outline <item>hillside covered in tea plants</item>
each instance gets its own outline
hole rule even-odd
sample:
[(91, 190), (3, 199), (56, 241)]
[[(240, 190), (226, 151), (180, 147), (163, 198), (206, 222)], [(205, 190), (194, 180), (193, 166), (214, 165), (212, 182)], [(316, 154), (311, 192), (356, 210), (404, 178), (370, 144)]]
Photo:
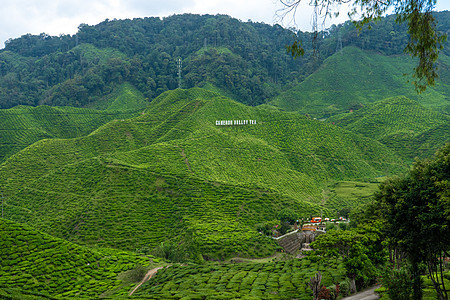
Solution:
[(345, 47), (342, 51), (327, 58), (318, 70), (309, 76), (302, 82), (294, 87), (282, 93), (268, 103), (286, 111), (296, 111), (303, 114), (309, 114), (314, 117), (322, 118), (341, 113), (358, 110), (368, 104), (387, 98), (397, 96), (404, 96), (416, 101), (425, 107), (446, 114), (450, 114), (449, 97), (449, 57), (442, 53), (440, 57), (439, 70), (440, 78), (436, 85), (428, 88), (424, 93), (419, 94), (415, 91), (414, 86), (410, 81), (411, 77), (403, 74), (411, 74), (416, 61), (407, 56), (388, 56), (354, 47)]
[[(315, 39), (312, 33), (296, 32), (306, 50), (304, 56), (294, 60), (284, 47), (292, 43), (294, 31), (251, 21), (243, 22), (224, 15), (183, 15), (160, 18), (145, 18), (129, 20), (107, 20), (96, 25), (81, 24), (76, 35), (27, 35), (8, 41), (0, 53), (0, 191), (2, 210), (0, 221), (0, 299), (94, 299), (98, 298), (141, 299), (312, 299), (308, 281), (319, 271), (323, 273), (323, 291), (350, 292), (350, 282), (359, 288), (373, 284), (390, 261), (379, 208), (371, 200), (385, 177), (405, 173), (416, 157), (427, 158), (449, 141), (449, 47), (443, 47), (438, 60), (440, 79), (420, 95), (408, 80), (416, 62), (402, 53), (409, 38), (404, 25), (395, 24), (395, 16), (387, 16), (360, 31), (349, 22), (322, 31)], [(286, 215), (302, 224), (314, 216), (337, 218), (351, 216), (352, 222), (326, 224), (327, 233), (311, 255), (287, 256), (271, 236), (293, 228), (284, 219)], [(166, 266), (132, 295), (128, 295), (150, 269)], [(440, 32), (448, 32), (449, 11), (435, 14)], [(345, 255), (338, 255), (338, 246), (346, 247)]]
[[(131, 250), (154, 246), (167, 239), (183, 240), (186, 235), (193, 236), (205, 257), (224, 258), (231, 255), (260, 256), (270, 255), (276, 246), (253, 229), (256, 223), (277, 219), (278, 212), (286, 206), (306, 215), (322, 210), (333, 212), (335, 204), (328, 208), (321, 192), (331, 182), (346, 180), (364, 181), (379, 176), (395, 174), (405, 169), (401, 159), (388, 148), (380, 143), (335, 126), (296, 114), (246, 106), (209, 91), (196, 88), (167, 92), (151, 102), (143, 114), (135, 118), (112, 121), (102, 126), (87, 136), (69, 139), (52, 139), (42, 140), (13, 155), (0, 166), (0, 182), (8, 199), (5, 208), (5, 217), (18, 222), (31, 224), (36, 228), (52, 235), (82, 244)], [(229, 126), (216, 126), (216, 120), (256, 120), (256, 124)]]
[(148, 104), (140, 92), (128, 84), (122, 84), (102, 103), (108, 105), (103, 110), (71, 107), (67, 106), (63, 107), (40, 106), (36, 107), (26, 106), (17, 106), (13, 108), (0, 110), (0, 163), (13, 154), (42, 139), (71, 138), (85, 136), (95, 130), (102, 125), (114, 119), (126, 119), (133, 116), (137, 116)]
[(30, 227), (12, 222), (4, 219), (0, 219), (1, 238), (0, 243), (0, 256), (1, 260), (0, 271), (0, 298), (5, 299), (60, 299), (76, 297), (86, 299), (114, 293), (126, 295), (130, 285), (140, 280), (134, 281), (132, 274), (139, 271), (139, 268), (149, 268), (158, 264), (153, 262), (151, 258), (112, 249), (90, 249), (48, 235), (37, 231)]
[(416, 157), (429, 157), (446, 143), (450, 140), (450, 118), (449, 116), (424, 107), (419, 102), (403, 97), (395, 97), (375, 102), (355, 111), (331, 117), (327, 121), (344, 128), (353, 132), (359, 133), (379, 141), (395, 151), (401, 156), (411, 161)]

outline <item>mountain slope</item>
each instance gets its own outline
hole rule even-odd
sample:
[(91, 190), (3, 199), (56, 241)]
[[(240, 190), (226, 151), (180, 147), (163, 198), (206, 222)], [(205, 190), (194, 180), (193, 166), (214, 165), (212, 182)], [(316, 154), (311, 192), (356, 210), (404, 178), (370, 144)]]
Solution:
[(37, 295), (30, 295), (29, 299), (39, 299), (40, 293), (44, 299), (47, 294), (61, 299), (68, 298), (96, 298), (107, 291), (121, 288), (122, 282), (118, 278), (118, 274), (134, 268), (139, 264), (146, 266), (150, 265), (149, 258), (115, 250), (91, 250), (37, 231), (27, 226), (18, 224), (4, 219), (0, 219), (0, 227), (2, 234), (0, 241), (0, 257), (2, 262), (0, 266), (0, 295), (7, 297), (16, 293), (26, 296), (31, 291)]
[(411, 72), (415, 62), (407, 56), (386, 56), (366, 51), (353, 47), (345, 47), (341, 53), (337, 53), (325, 60), (320, 68), (297, 86), (279, 95), (270, 104), (288, 111), (295, 111), (317, 117), (323, 117), (358, 109), (367, 104), (389, 97), (402, 95), (418, 101), (426, 107), (442, 112), (450, 113), (448, 77), (443, 76), (448, 68), (446, 56), (442, 54), (440, 65), (442, 80), (439, 81), (437, 86), (428, 88), (426, 92), (419, 95), (415, 92), (414, 87), (403, 74)]
[(393, 149), (401, 156), (410, 160), (417, 156), (422, 157), (430, 156), (438, 149), (450, 140), (450, 117), (426, 108), (415, 101), (404, 97), (394, 97), (376, 102), (354, 112), (331, 117), (327, 121), (351, 131), (356, 132), (375, 139)]
[(123, 84), (112, 94), (109, 101), (100, 101), (106, 110), (101, 110), (67, 107), (58, 107), (40, 106), (36, 107), (24, 106), (19, 106), (9, 109), (0, 109), (0, 163), (13, 154), (42, 139), (65, 138), (73, 138), (87, 135), (102, 125), (114, 119), (126, 119), (137, 115), (142, 112), (148, 103), (138, 91), (129, 84)]
[[(196, 88), (164, 93), (152, 102), (142, 116), (126, 120), (117, 120), (104, 125), (86, 137), (62, 140), (54, 139), (37, 142), (9, 158), (0, 168), (0, 182), (8, 196), (7, 217), (20, 222), (25, 222), (53, 235), (86, 244), (131, 249), (156, 245), (167, 238), (179, 239), (188, 232), (192, 232), (207, 257), (223, 258), (233, 254), (257, 256), (270, 254), (276, 246), (253, 230), (256, 223), (277, 218), (278, 211), (287, 206), (302, 214), (317, 212), (321, 209), (322, 188), (331, 180), (361, 180), (398, 172), (404, 169), (400, 159), (381, 144), (332, 125), (309, 119), (298, 114), (249, 107), (208, 91)], [(216, 126), (218, 120), (256, 120), (256, 124), (229, 126)]]

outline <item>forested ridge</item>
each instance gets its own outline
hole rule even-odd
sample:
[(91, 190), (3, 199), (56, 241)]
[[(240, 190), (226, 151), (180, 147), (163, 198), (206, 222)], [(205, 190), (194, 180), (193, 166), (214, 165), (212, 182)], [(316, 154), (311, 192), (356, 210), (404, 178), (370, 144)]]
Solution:
[[(306, 49), (306, 55), (294, 60), (284, 48), (294, 40), (294, 32), (277, 25), (272, 26), (261, 23), (240, 21), (224, 15), (198, 15), (186, 14), (172, 16), (161, 19), (153, 17), (129, 20), (106, 20), (96, 25), (81, 24), (76, 35), (49, 36), (45, 34), (37, 35), (28, 34), (16, 39), (8, 40), (0, 53), (0, 108), (8, 108), (18, 105), (50, 105), (84, 107), (97, 102), (113, 91), (118, 84), (128, 81), (138, 88), (149, 100), (165, 91), (178, 88), (176, 59), (182, 58), (182, 88), (211, 84), (236, 100), (249, 105), (258, 105), (266, 102), (287, 88), (294, 86), (320, 67), (324, 60), (338, 51), (340, 46), (355, 46), (365, 50), (372, 50), (387, 55), (398, 55), (403, 53), (403, 49), (408, 40), (405, 26), (396, 24), (394, 16), (388, 16), (373, 24), (371, 30), (364, 29), (360, 33), (351, 22), (332, 27), (320, 33), (313, 43), (313, 33), (298, 32), (297, 37)], [(448, 32), (448, 11), (436, 13), (439, 31)]]

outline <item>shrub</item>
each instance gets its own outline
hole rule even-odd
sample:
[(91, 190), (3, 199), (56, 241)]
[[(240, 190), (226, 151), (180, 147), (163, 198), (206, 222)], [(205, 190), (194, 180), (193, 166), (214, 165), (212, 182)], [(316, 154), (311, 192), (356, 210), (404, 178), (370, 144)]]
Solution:
[(329, 289), (328, 289), (324, 286), (323, 285), (318, 294), (318, 299), (331, 299), (331, 294)]
[(399, 269), (394, 269), (386, 270), (382, 280), (383, 286), (387, 288), (387, 293), (390, 299), (411, 299), (413, 294), (413, 279), (411, 274), (406, 267), (403, 267)]
[(340, 290), (340, 293), (344, 296), (348, 296), (350, 293), (350, 283), (348, 278), (347, 277), (344, 281), (340, 282), (339, 286)]
[(278, 217), (280, 221), (282, 224), (286, 222), (288, 222), (288, 224), (294, 224), (298, 218), (298, 215), (292, 210), (288, 208), (284, 208), (286, 209), (282, 209), (278, 214)]

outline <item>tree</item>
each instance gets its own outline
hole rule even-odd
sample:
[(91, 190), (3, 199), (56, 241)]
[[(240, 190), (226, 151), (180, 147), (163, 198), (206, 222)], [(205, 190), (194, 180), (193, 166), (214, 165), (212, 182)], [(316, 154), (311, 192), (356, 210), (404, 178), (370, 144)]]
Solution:
[(313, 293), (313, 299), (315, 300), (320, 299), (319, 296), (320, 288), (322, 277), (320, 271), (314, 275), (315, 276), (310, 278), (309, 287), (312, 289)]
[[(438, 76), (436, 62), (439, 52), (443, 47), (443, 43), (446, 41), (447, 35), (440, 33), (436, 30), (436, 20), (432, 13), (437, 0), (327, 0), (314, 0), (315, 12), (314, 24), (315, 38), (313, 41), (317, 39), (317, 15), (321, 14), (324, 19), (333, 15), (332, 7), (337, 5), (350, 3), (354, 6), (349, 14), (350, 18), (358, 14), (361, 16), (360, 20), (355, 22), (356, 26), (360, 29), (371, 21), (378, 19), (390, 9), (394, 8), (397, 17), (395, 22), (400, 23), (406, 22), (410, 39), (404, 51), (419, 59), (418, 63), (414, 70), (414, 82), (416, 89), (419, 93), (424, 91), (427, 85), (435, 85), (435, 80)], [(285, 6), (281, 11), (282, 18), (289, 14), (295, 13), (302, 0), (279, 0)], [(302, 56), (305, 52), (300, 41), (296, 41), (287, 48), (294, 57)], [(340, 12), (334, 12), (337, 16)]]
[(405, 176), (388, 180), (381, 185), (379, 191), (375, 196), (377, 203), (386, 222), (385, 230), (391, 244), (405, 253), (412, 267), (414, 298), (421, 299), (421, 292), (420, 265), (425, 264), (430, 278), (440, 300), (448, 299), (443, 273), (443, 256), (449, 257), (450, 250), (450, 142), (443, 147), (432, 158), (417, 161)]
[(375, 272), (373, 264), (369, 257), (370, 256), (369, 252), (370, 248), (367, 246), (372, 242), (366, 235), (359, 233), (354, 230), (348, 230), (344, 231), (338, 230), (334, 230), (318, 237), (315, 242), (312, 243), (312, 247), (323, 255), (327, 256), (342, 257), (345, 268), (347, 277), (350, 279), (350, 288), (351, 292), (356, 292), (356, 281), (358, 280), (363, 283), (374, 276)]

